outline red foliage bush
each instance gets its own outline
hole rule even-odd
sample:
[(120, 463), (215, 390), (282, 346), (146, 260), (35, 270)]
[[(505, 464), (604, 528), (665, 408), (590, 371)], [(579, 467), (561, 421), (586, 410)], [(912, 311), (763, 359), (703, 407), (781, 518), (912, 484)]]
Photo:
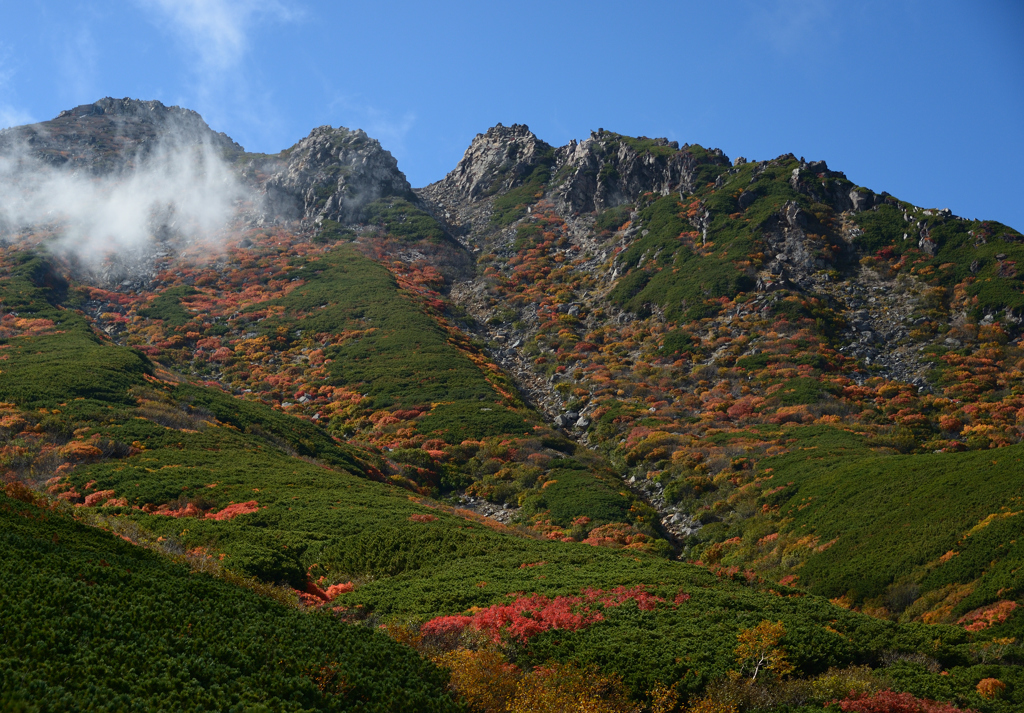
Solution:
[(231, 519), (239, 515), (254, 513), (259, 509), (257, 501), (247, 501), (249, 502), (232, 504), (217, 513), (210, 513), (206, 515), (206, 519), (211, 519), (221, 521)]
[[(192, 517), (197, 517), (202, 515), (201, 511), (193, 503), (189, 503), (184, 507), (178, 508), (168, 504), (162, 505), (158, 508), (147, 511), (152, 514), (175, 518)], [(147, 512), (145, 506), (142, 511)]]
[[(631, 587), (618, 587), (612, 590), (584, 589), (581, 596), (560, 596), (553, 598), (538, 594), (519, 597), (509, 604), (491, 606), (470, 616), (449, 616), (436, 618), (423, 625), (420, 632), (425, 636), (440, 638), (450, 637), (456, 632), (460, 633), (470, 625), (496, 642), (505, 636), (524, 642), (536, 635), (552, 629), (570, 631), (582, 629), (605, 618), (597, 608), (617, 607), (634, 600), (642, 611), (650, 611), (665, 600), (647, 592), (642, 584)], [(681, 595), (677, 600), (677, 604), (687, 600), (689, 595)]]
[(211, 360), (221, 362), (225, 362), (231, 359), (234, 354), (231, 349), (224, 347), (220, 347), (215, 350), (210, 357)]
[(351, 582), (346, 582), (333, 585), (327, 588), (325, 592), (328, 600), (331, 601), (341, 594), (352, 592), (354, 589), (354, 584)]
[(997, 624), (1003, 623), (1018, 606), (1016, 602), (1009, 600), (1005, 600), (972, 611), (962, 617), (957, 623), (962, 624), (969, 622), (964, 628), (968, 631), (975, 632)]
[(844, 713), (974, 713), (969, 709), (959, 709), (951, 704), (917, 698), (909, 693), (897, 693), (890, 690), (886, 690), (871, 694), (865, 694), (857, 696), (851, 696), (841, 701), (835, 702)]
[(420, 631), (423, 636), (446, 636), (453, 633), (460, 633), (468, 626), (473, 623), (473, 617), (458, 615), (435, 618), (422, 626)]
[(85, 497), (84, 506), (91, 507), (108, 500), (114, 496), (115, 492), (114, 490), (105, 490), (89, 494)]

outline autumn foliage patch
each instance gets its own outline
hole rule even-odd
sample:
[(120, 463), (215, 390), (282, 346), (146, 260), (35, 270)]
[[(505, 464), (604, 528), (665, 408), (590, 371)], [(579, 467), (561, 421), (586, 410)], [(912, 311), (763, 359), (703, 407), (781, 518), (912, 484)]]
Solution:
[[(610, 590), (584, 589), (579, 596), (557, 596), (553, 598), (540, 594), (519, 597), (509, 604), (493, 605), (469, 615), (439, 617), (425, 623), (421, 629), (423, 635), (431, 638), (449, 640), (468, 628), (481, 632), (497, 643), (504, 637), (523, 642), (545, 631), (556, 630), (574, 631), (585, 628), (604, 619), (603, 609), (621, 606), (630, 601), (634, 602), (641, 611), (651, 611), (666, 600), (649, 593), (642, 584), (631, 587), (618, 587)], [(682, 593), (674, 603), (675, 607), (687, 600)]]
[(918, 698), (909, 693), (899, 693), (888, 690), (875, 693), (858, 695), (834, 702), (844, 713), (974, 713), (969, 709), (961, 709), (948, 703), (943, 703), (931, 700)]

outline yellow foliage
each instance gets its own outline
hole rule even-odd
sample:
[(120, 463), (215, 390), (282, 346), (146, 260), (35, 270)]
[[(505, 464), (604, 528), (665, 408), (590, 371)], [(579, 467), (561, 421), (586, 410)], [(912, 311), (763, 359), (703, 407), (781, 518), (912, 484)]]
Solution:
[(573, 664), (553, 663), (547, 666), (538, 667), (520, 680), (512, 706), (508, 709), (509, 713), (638, 713), (643, 709), (630, 701), (620, 678), (615, 675), (601, 675), (595, 667), (580, 668)]
[(984, 678), (976, 685), (976, 690), (981, 697), (987, 700), (992, 700), (1001, 696), (1003, 692), (1006, 688), (1006, 684), (999, 680), (994, 678)]
[(717, 701), (710, 697), (706, 697), (698, 700), (690, 704), (687, 708), (687, 713), (738, 713), (738, 708), (735, 703)]
[(844, 669), (830, 668), (826, 673), (819, 676), (812, 681), (811, 688), (814, 699), (821, 702), (844, 698), (852, 693), (861, 694), (869, 694), (880, 690), (881, 686), (869, 666), (861, 666)]
[(451, 674), (449, 685), (450, 689), (465, 698), (472, 707), (486, 713), (503, 713), (511, 709), (522, 674), (518, 667), (505, 661), (504, 657), (497, 651), (491, 650), (473, 651), (462, 649), (442, 653), (432, 658), (434, 663), (448, 669)]
[[(618, 675), (601, 675), (595, 666), (582, 668), (572, 663), (565, 664), (553, 663), (525, 672), (507, 661), (499, 651), (491, 647), (477, 650), (460, 649), (436, 654), (430, 657), (434, 663), (449, 670), (451, 677), (448, 687), (480, 713), (641, 713), (642, 707), (630, 701), (627, 690)], [(651, 691), (652, 703), (650, 709), (653, 713), (670, 713), (677, 705), (678, 695), (673, 688), (659, 684)]]
[(1022, 513), (1021, 511), (1013, 512), (1006, 510), (998, 513), (993, 513), (989, 515), (968, 531), (967, 536), (972, 536), (989, 525), (996, 520), (1003, 519), (1016, 516)]
[(737, 636), (738, 644), (735, 650), (736, 660), (742, 670), (752, 670), (751, 680), (755, 680), (761, 671), (769, 671), (780, 676), (793, 671), (793, 666), (788, 660), (785, 650), (778, 645), (786, 633), (782, 621), (772, 622), (763, 619), (757, 626), (740, 632)]
[(652, 699), (650, 706), (651, 713), (670, 713), (675, 710), (678, 703), (679, 695), (675, 687), (670, 687), (658, 682), (649, 693)]

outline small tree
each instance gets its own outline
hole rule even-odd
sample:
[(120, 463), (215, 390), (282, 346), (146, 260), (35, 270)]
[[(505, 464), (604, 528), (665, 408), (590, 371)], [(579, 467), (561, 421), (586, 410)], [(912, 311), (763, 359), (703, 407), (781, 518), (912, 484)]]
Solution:
[(792, 664), (788, 661), (786, 653), (779, 643), (786, 633), (783, 623), (779, 621), (774, 623), (763, 619), (756, 627), (742, 630), (737, 636), (738, 644), (735, 650), (736, 658), (742, 672), (752, 671), (751, 680), (755, 680), (761, 671), (769, 671), (780, 677), (794, 670)]

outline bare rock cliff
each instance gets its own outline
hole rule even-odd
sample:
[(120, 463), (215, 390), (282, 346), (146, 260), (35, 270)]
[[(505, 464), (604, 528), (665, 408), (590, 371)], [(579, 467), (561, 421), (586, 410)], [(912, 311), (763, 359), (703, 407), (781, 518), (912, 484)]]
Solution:
[(297, 144), (282, 153), (265, 184), (267, 211), (276, 217), (287, 220), (294, 219), (316, 220), (325, 218), (344, 223), (358, 222), (365, 206), (384, 197), (393, 196), (413, 201), (417, 200), (406, 177), (398, 168), (395, 158), (361, 130), (323, 126), (314, 130)]

